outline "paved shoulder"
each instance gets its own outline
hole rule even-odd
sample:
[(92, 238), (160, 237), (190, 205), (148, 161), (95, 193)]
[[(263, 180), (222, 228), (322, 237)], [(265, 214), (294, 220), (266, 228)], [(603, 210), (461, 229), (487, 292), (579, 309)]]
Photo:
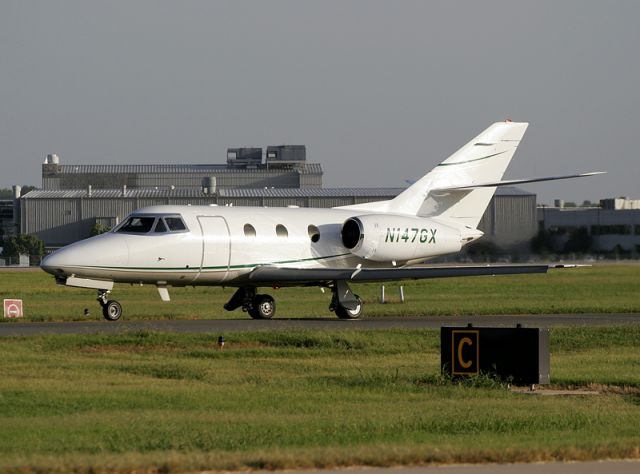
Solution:
[[(599, 474), (605, 472), (609, 474), (637, 474), (640, 470), (640, 460), (623, 460), (619, 461), (607, 461), (551, 463), (516, 464), (493, 464), (454, 466), (420, 467), (368, 468), (351, 468), (347, 471), (340, 470), (285, 471), (288, 474), (334, 474), (338, 473), (359, 474)], [(271, 471), (271, 474), (282, 474), (282, 471)]]

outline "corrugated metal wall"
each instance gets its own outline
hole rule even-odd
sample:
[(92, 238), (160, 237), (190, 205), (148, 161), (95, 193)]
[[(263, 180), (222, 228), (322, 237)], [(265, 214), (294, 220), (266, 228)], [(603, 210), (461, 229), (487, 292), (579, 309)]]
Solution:
[(484, 240), (489, 241), (504, 249), (528, 250), (529, 242), (537, 233), (536, 195), (524, 195), (522, 196), (494, 196), (480, 222), (478, 228), (485, 233)]

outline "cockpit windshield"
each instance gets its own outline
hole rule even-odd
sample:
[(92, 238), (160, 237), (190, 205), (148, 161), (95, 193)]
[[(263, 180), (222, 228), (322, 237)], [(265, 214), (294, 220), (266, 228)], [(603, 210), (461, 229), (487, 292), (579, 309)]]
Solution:
[(142, 215), (131, 215), (122, 224), (114, 229), (114, 232), (122, 233), (145, 234), (151, 232), (154, 234), (158, 234), (180, 232), (184, 232), (188, 230), (181, 216), (177, 215), (156, 216)]
[(122, 226), (117, 229), (117, 232), (130, 233), (148, 233), (151, 229), (156, 219), (152, 217), (130, 216), (127, 220)]

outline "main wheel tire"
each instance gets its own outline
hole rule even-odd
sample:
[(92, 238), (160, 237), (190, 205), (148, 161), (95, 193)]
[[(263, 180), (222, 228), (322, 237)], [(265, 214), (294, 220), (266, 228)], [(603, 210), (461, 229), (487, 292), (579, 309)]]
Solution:
[(102, 306), (103, 314), (104, 318), (109, 321), (117, 321), (122, 315), (122, 307), (118, 301), (114, 300), (109, 300)]
[(276, 311), (276, 307), (275, 300), (269, 295), (256, 295), (253, 299), (253, 308), (248, 311), (249, 315), (254, 319), (270, 319), (274, 316)]
[(354, 295), (357, 301), (357, 305), (355, 309), (351, 310), (339, 305), (335, 309), (335, 313), (338, 318), (343, 319), (351, 319), (349, 320), (358, 319), (362, 315), (363, 309), (364, 304), (362, 300), (358, 295)]

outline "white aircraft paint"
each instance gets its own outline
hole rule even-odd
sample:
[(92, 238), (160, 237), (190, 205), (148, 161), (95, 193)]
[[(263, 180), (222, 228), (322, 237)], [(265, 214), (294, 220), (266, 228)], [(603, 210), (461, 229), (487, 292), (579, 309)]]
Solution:
[[(358, 318), (362, 311), (362, 300), (351, 292), (347, 282), (494, 274), (545, 272), (548, 265), (526, 265), (467, 267), (409, 267), (414, 263), (457, 252), (465, 245), (481, 237), (483, 233), (476, 228), (497, 186), (526, 182), (586, 176), (592, 174), (500, 181), (529, 124), (508, 122), (495, 123), (392, 200), (330, 209), (273, 208), (199, 206), (155, 206), (137, 210), (111, 232), (72, 244), (53, 253), (43, 260), (41, 268), (54, 275), (58, 284), (97, 289), (105, 318), (115, 320), (123, 313), (118, 301), (106, 299), (115, 283), (145, 283), (157, 285), (162, 300), (169, 301), (168, 287), (192, 285), (223, 285), (240, 288), (225, 307), (230, 310), (241, 307), (255, 318), (271, 318), (275, 312), (275, 303), (270, 296), (255, 294), (258, 286), (318, 286), (331, 288), (333, 296), (330, 308), (341, 318)], [(128, 227), (130, 219), (140, 226)]]

